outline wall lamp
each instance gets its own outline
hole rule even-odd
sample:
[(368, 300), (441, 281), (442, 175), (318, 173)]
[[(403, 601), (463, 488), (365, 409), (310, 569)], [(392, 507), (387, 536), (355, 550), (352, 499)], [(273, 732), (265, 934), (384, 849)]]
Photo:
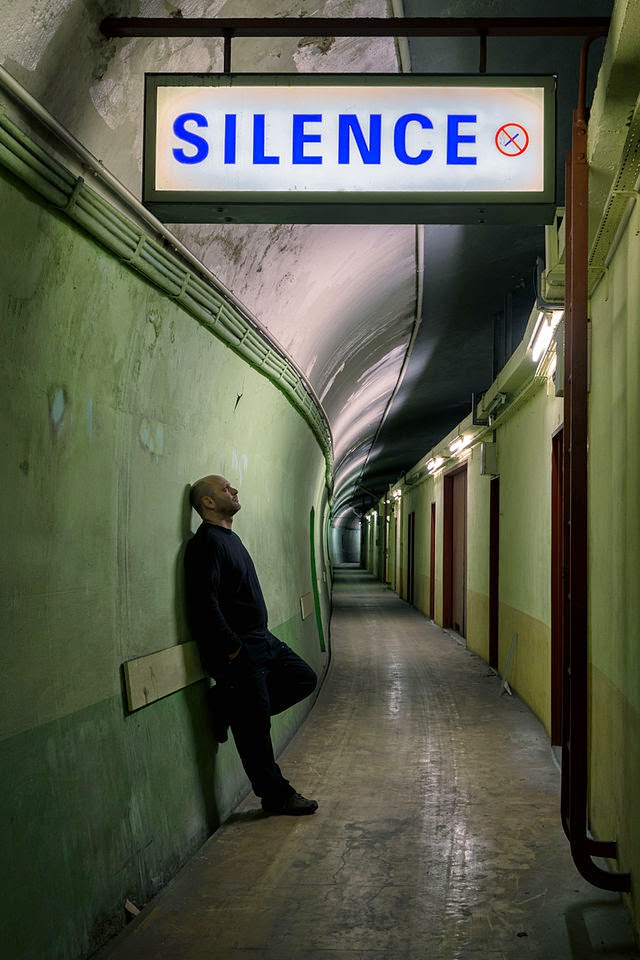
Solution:
[(554, 310), (552, 311), (540, 311), (529, 346), (533, 362), (537, 363), (548, 349), (556, 329), (564, 316), (564, 310)]
[(402, 495), (402, 491), (399, 489), (395, 489), (392, 494), (394, 500), (397, 501), (401, 499)]
[(488, 424), (491, 426), (495, 421), (500, 409), (507, 401), (507, 394), (499, 392), (493, 398), (487, 407), (486, 411), (488, 418)]
[(473, 439), (472, 435), (467, 435), (461, 434), (455, 438), (449, 445), (449, 450), (453, 456), (463, 450), (471, 441)]
[(427, 473), (432, 474), (441, 467), (444, 462), (444, 458), (440, 457), (432, 457), (426, 464)]

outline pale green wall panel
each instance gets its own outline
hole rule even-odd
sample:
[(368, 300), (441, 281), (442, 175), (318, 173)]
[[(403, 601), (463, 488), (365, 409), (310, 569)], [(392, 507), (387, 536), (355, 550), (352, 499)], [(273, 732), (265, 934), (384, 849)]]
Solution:
[(640, 894), (637, 881), (640, 870), (640, 832), (635, 814), (640, 783), (638, 748), (640, 741), (640, 463), (640, 307), (640, 214), (637, 201), (603, 280), (595, 290), (591, 303), (592, 330), (589, 459), (589, 609), (590, 701), (590, 824), (596, 836), (618, 841), (619, 869), (632, 872), (631, 904), (637, 930), (640, 926)]
[(481, 475), (481, 450), (479, 445), (472, 449), (468, 462), (467, 531), (467, 646), (474, 652), (488, 660), (489, 625), (488, 618), (489, 575), (490, 491), (490, 477)]
[(640, 591), (637, 586), (640, 567), (640, 305), (640, 213), (637, 203), (605, 279), (599, 285), (592, 299), (592, 383), (590, 398), (590, 453), (589, 466), (590, 528), (589, 559), (591, 658), (594, 664), (629, 700), (636, 710), (640, 710)]
[(547, 389), (544, 385), (497, 431), (498, 459), (500, 474), (500, 601), (545, 624), (550, 625), (551, 487), (551, 465), (552, 435), (562, 422), (563, 404), (561, 400), (547, 394)]
[[(147, 902), (249, 789), (232, 742), (218, 747), (210, 735), (202, 681), (126, 716), (121, 683), (121, 663), (187, 639), (182, 597), (182, 558), (185, 540), (197, 522), (186, 502), (187, 484), (207, 472), (224, 472), (240, 490), (242, 509), (233, 525), (254, 556), (270, 612), (270, 626), (322, 673), (326, 665), (315, 618), (301, 619), (299, 598), (312, 589), (309, 535), (309, 510), (326, 515), (326, 459), (311, 429), (280, 391), (164, 295), (6, 179), (0, 177), (0, 213), (5, 227), (0, 300), (0, 394), (4, 411), (1, 520), (9, 534), (2, 557), (2, 675), (0, 681), (0, 730), (3, 782), (13, 785), (2, 801), (3, 822), (13, 825), (2, 860), (7, 864), (0, 939), (21, 945), (15, 954), (28, 960), (84, 957), (124, 922), (124, 899)], [(275, 721), (275, 740), (279, 749), (289, 739), (310, 705), (310, 700)], [(330, 616), (324, 544), (319, 536), (316, 557), (325, 630)]]

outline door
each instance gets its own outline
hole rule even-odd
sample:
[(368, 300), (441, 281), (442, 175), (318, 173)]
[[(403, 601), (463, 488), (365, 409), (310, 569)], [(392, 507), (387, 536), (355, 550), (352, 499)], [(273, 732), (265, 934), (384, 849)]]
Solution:
[(443, 553), (443, 598), (444, 604), (443, 617), (444, 627), (451, 627), (462, 636), (466, 636), (466, 564), (467, 542), (466, 532), (467, 522), (467, 468), (465, 464), (462, 468), (444, 477), (444, 530)]
[(415, 547), (415, 511), (408, 513), (407, 550), (407, 600), (410, 604), (414, 603), (415, 588), (414, 577)]
[(552, 437), (551, 516), (551, 644), (551, 741), (553, 745), (560, 745), (562, 740), (563, 632), (563, 432), (562, 428)]
[(489, 662), (490, 666), (497, 670), (499, 669), (499, 528), (500, 506), (500, 477), (492, 477), (490, 491), (490, 560), (489, 583)]
[(430, 555), (429, 578), (429, 616), (431, 620), (435, 620), (435, 572), (436, 550), (436, 503), (432, 501), (431, 506), (430, 531)]

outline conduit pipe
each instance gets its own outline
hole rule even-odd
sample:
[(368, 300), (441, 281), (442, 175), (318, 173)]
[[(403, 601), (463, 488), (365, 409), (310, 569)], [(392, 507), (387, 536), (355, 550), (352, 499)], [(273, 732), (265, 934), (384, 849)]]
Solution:
[(77, 177), (33, 142), (0, 110), (0, 164), (81, 227), (109, 251), (160, 289), (281, 390), (311, 428), (325, 456), (327, 486), (331, 489), (332, 451), (331, 434), (322, 409), (312, 398), (298, 372), (260, 332), (247, 323), (246, 317), (227, 301), (213, 284), (186, 269), (179, 259), (125, 218), (102, 197), (86, 186), (82, 177)]
[[(133, 264), (144, 262), (154, 275), (153, 279), (165, 292), (182, 303), (189, 298), (181, 295), (166, 279), (172, 275), (169, 265), (173, 254), (192, 270), (188, 283), (200, 290), (200, 298), (190, 298), (201, 305), (204, 291), (216, 290), (216, 297), (226, 301), (229, 309), (219, 310), (231, 325), (233, 317), (239, 319), (238, 328), (245, 335), (247, 325), (255, 332), (254, 343), (261, 340), (267, 343), (267, 354), (276, 353), (294, 373), (295, 395), (299, 401), (301, 388), (308, 398), (305, 404), (305, 419), (310, 420), (328, 459), (328, 478), (331, 470), (332, 446), (331, 429), (322, 405), (311, 384), (290, 355), (221, 281), (183, 244), (112, 174), (4, 68), (0, 65), (0, 86), (33, 118), (51, 133), (75, 158), (84, 170), (99, 182), (162, 241), (157, 243), (151, 238), (140, 238), (139, 231), (98, 194), (86, 187), (82, 178), (77, 178), (47, 154), (7, 118), (3, 117), (5, 156), (8, 166), (14, 163), (11, 157), (19, 161), (19, 170), (14, 172), (56, 207), (63, 208), (91, 233), (95, 234), (89, 216), (106, 231), (101, 241), (121, 258)], [(184, 269), (178, 260), (173, 268), (172, 280), (184, 274)], [(134, 237), (140, 246), (133, 258), (128, 244)], [(276, 378), (291, 385), (291, 377), (285, 380), (282, 368)], [(70, 203), (69, 186), (75, 194), (74, 202)], [(33, 159), (39, 161), (39, 170), (35, 170)], [(209, 327), (211, 317), (204, 320)]]
[(598, 841), (589, 837), (588, 792), (588, 571), (588, 195), (586, 88), (586, 66), (589, 47), (594, 36), (584, 42), (581, 57), (578, 104), (573, 116), (572, 145), (567, 158), (567, 184), (565, 351), (563, 535), (564, 569), (562, 786), (561, 793), (562, 821), (576, 866), (586, 880), (603, 890), (630, 891), (630, 874), (608, 872), (593, 862), (593, 857), (615, 858), (617, 849), (616, 841)]

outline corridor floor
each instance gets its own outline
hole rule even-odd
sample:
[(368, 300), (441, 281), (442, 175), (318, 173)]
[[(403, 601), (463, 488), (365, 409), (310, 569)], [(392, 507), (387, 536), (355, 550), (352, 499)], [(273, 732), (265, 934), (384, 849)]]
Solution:
[(559, 775), (544, 729), (517, 697), (500, 693), (500, 683), (485, 662), (468, 652), (459, 639), (441, 630), (366, 573), (352, 566), (336, 569), (331, 666), (310, 717), (281, 757), (283, 769), (300, 791), (319, 800), (319, 811), (311, 817), (263, 817), (252, 794), (169, 886), (99, 956), (101, 960), (406, 960), (469, 960), (637, 958), (630, 922), (618, 896), (592, 888), (576, 873), (559, 820)]

